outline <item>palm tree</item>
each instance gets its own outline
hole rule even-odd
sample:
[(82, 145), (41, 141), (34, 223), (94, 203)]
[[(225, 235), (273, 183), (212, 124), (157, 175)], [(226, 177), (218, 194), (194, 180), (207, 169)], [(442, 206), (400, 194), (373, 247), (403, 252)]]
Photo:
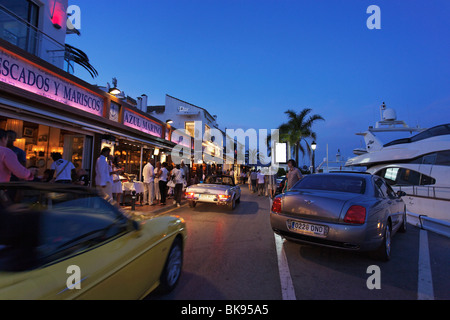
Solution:
[(306, 144), (306, 149), (309, 156), (311, 153), (310, 145), (306, 139), (310, 138), (314, 140), (318, 137), (312, 129), (313, 124), (318, 120), (325, 120), (322, 116), (316, 114), (308, 116), (313, 109), (305, 108), (298, 113), (290, 109), (284, 112), (288, 115), (288, 122), (284, 123), (279, 126), (280, 141), (287, 142), (291, 145), (295, 145), (295, 153), (297, 165), (299, 165), (299, 150), (304, 157), (305, 153), (305, 149), (301, 142), (304, 141)]

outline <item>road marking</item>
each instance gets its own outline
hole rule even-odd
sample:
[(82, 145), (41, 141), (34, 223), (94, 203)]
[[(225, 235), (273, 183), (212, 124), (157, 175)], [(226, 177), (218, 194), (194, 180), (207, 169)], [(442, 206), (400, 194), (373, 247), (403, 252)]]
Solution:
[(428, 234), (426, 230), (420, 229), (419, 249), (419, 253), (418, 276), (418, 300), (434, 300), (432, 277), (430, 261), (429, 249), (428, 240)]
[(283, 244), (284, 244), (284, 240), (280, 235), (274, 234), (277, 253), (279, 273), (281, 286), (282, 296), (282, 300), (296, 300), (295, 292), (287, 261), (287, 260)]

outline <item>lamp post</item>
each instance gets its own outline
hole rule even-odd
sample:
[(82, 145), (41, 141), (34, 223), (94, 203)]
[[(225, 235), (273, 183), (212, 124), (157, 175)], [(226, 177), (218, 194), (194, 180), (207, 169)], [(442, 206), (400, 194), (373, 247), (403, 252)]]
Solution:
[(317, 147), (317, 145), (315, 141), (313, 141), (311, 145), (311, 148), (313, 152), (312, 155), (312, 173), (315, 173), (315, 151)]

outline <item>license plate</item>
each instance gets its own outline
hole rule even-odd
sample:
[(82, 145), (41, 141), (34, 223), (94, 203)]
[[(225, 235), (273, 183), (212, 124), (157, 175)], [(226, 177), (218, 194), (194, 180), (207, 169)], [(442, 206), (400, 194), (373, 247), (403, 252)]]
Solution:
[(288, 230), (298, 233), (316, 236), (321, 237), (325, 237), (328, 233), (328, 229), (330, 229), (326, 226), (319, 225), (301, 222), (300, 221), (288, 220), (287, 223)]
[(201, 200), (214, 200), (216, 197), (216, 195), (210, 194), (201, 194), (200, 197)]

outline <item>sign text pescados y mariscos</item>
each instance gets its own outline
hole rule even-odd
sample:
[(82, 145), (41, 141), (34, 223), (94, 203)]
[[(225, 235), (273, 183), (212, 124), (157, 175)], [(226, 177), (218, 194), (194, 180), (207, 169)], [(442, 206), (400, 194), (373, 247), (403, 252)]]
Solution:
[(94, 94), (89, 91), (47, 71), (26, 61), (26, 60), (18, 56), (9, 53), (0, 48), (0, 81), (22, 89), (51, 99), (98, 116), (103, 116), (104, 100), (103, 98)]

